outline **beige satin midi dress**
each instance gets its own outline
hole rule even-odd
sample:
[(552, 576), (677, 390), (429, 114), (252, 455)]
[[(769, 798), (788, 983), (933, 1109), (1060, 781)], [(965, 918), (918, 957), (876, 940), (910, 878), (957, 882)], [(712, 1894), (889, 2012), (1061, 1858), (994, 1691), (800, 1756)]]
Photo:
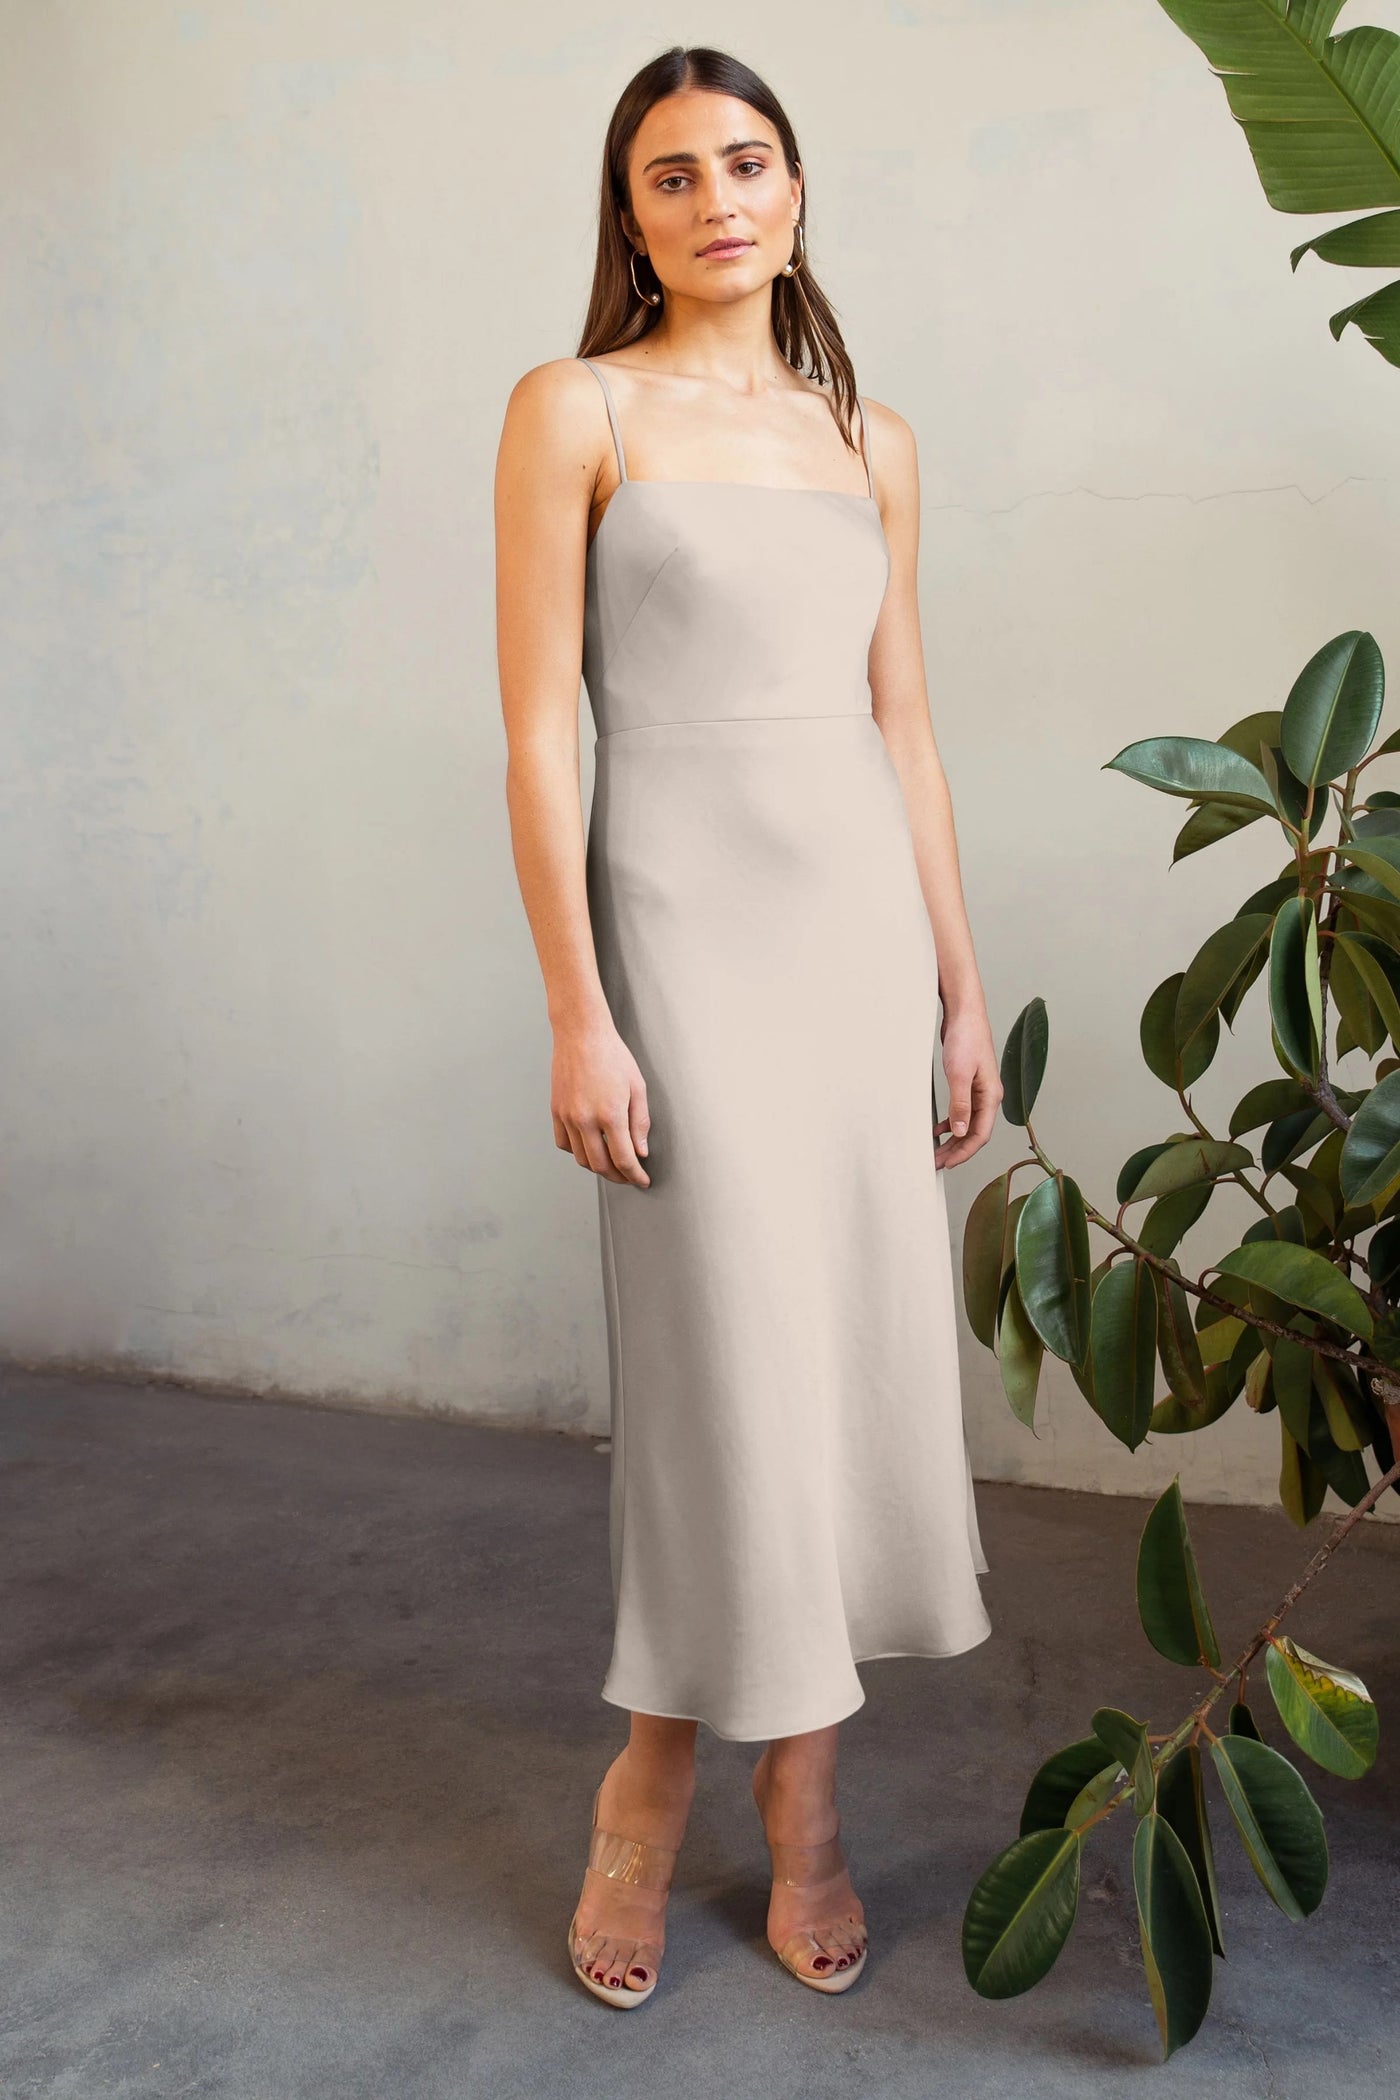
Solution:
[(600, 973), (614, 1022), (647, 1081), (650, 1187), (597, 1180), (611, 1396), (610, 1550), (615, 1636), (601, 1696), (624, 1708), (701, 1720), (722, 1738), (763, 1741), (836, 1723), (865, 1701), (857, 1663), (882, 1656), (951, 1656), (991, 1633), (977, 1577), (985, 1571), (963, 1424), (947, 1205), (932, 1134), (938, 964), (899, 779), (872, 711), (867, 655), (890, 572), (861, 407), (869, 495), (718, 481), (629, 480), (615, 400), (602, 369), (586, 359), (604, 389), (621, 478), (587, 554), (583, 672), (597, 735), (587, 843), (587, 892)]

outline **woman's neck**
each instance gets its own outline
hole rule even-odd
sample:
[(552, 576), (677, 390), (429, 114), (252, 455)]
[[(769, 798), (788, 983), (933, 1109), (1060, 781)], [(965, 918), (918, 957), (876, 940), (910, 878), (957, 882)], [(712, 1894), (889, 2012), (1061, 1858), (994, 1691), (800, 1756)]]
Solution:
[(770, 288), (766, 285), (750, 297), (724, 306), (667, 295), (667, 311), (657, 327), (629, 349), (629, 361), (680, 376), (723, 383), (739, 394), (761, 394), (776, 386), (802, 382), (780, 352), (772, 327)]

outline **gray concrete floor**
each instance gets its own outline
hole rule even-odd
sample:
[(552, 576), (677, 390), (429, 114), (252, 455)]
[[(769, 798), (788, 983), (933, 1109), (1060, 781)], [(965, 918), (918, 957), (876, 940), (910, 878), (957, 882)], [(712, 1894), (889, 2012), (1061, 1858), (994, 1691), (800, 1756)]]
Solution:
[[(1138, 1953), (1127, 1818), (1115, 1817), (1089, 1853), (1078, 1925), (1055, 1969), (1031, 1994), (997, 2004), (976, 1997), (960, 1968), (960, 1916), (976, 1875), (1013, 1835), (1033, 1767), (1111, 1702), (1167, 1727), (1199, 1680), (1154, 1656), (1137, 1629), (1131, 1594), (1144, 1502), (980, 1485), (993, 1638), (958, 1659), (866, 1664), (867, 1703), (843, 1728), (843, 1829), (873, 1934), (867, 1974), (838, 1999), (807, 1992), (780, 1969), (764, 1941), (765, 1856), (746, 1781), (756, 1749), (700, 1733), (699, 1787), (671, 1904), (666, 1966), (652, 2002), (628, 2015), (594, 2002), (572, 1978), (564, 1951), (593, 1789), (626, 1724), (598, 1695), (609, 1642), (605, 1459), (587, 1440), (10, 1372), (0, 1384), (0, 1974), (0, 2088), (9, 2100), (320, 2100), (535, 2100), (544, 2094), (846, 2100), (846, 2096), (1110, 2096), (1182, 2086), (1280, 2100), (1393, 2093), (1400, 2020), (1397, 1962), (1400, 1681), (1394, 1642), (1400, 1531), (1377, 1526), (1348, 1549), (1293, 1616), (1303, 1644), (1360, 1672), (1381, 1704), (1383, 1749), (1372, 1775), (1353, 1785), (1306, 1768), (1328, 1822), (1333, 1878), (1321, 1909), (1296, 1927), (1269, 1904), (1214, 1800), (1228, 1949), (1205, 2028), (1163, 2068)], [(1274, 1512), (1200, 1508), (1190, 1518), (1224, 1644), (1236, 1651), (1319, 1541)], [(1265, 1736), (1286, 1740), (1261, 1696)]]

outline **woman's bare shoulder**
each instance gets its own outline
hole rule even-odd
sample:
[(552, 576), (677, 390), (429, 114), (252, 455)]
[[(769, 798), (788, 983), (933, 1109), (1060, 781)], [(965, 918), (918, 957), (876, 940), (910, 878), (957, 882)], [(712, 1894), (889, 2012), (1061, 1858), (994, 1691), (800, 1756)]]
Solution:
[(886, 404), (862, 395), (869, 412), (870, 424), (870, 454), (877, 491), (886, 498), (916, 500), (918, 485), (917, 447), (913, 430), (905, 418)]
[(873, 441), (878, 445), (883, 440), (885, 444), (894, 448), (896, 453), (913, 455), (915, 448), (914, 432), (908, 422), (893, 408), (863, 393), (860, 400), (869, 408)]
[(544, 362), (526, 371), (516, 382), (510, 394), (505, 415), (504, 442), (511, 451), (517, 443), (536, 459), (548, 458), (560, 466), (591, 463), (596, 467), (610, 443), (606, 406), (596, 377), (579, 357), (563, 357)]
[(597, 379), (581, 358), (575, 356), (551, 359), (527, 370), (515, 383), (510, 396), (510, 404), (545, 419), (561, 415), (567, 417), (578, 404), (596, 401), (601, 398)]

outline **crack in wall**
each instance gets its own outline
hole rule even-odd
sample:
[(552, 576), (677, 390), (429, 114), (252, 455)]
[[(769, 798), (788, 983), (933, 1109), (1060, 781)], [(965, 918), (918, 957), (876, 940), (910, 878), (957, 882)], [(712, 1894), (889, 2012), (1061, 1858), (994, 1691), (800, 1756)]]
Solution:
[(1028, 492), (1008, 505), (986, 507), (954, 502), (941, 504), (925, 502), (921, 507), (925, 515), (939, 511), (961, 511), (973, 516), (990, 517), (1008, 514), (1035, 500), (1083, 495), (1100, 502), (1180, 501), (1196, 505), (1238, 498), (1294, 492), (1310, 507), (1316, 507), (1351, 483), (1390, 485), (1394, 477), (1347, 475), (1317, 496), (1312, 496), (1298, 484), (1290, 483), (1209, 491), (1199, 495), (1183, 490), (1174, 491), (1104, 492), (1082, 484)]

